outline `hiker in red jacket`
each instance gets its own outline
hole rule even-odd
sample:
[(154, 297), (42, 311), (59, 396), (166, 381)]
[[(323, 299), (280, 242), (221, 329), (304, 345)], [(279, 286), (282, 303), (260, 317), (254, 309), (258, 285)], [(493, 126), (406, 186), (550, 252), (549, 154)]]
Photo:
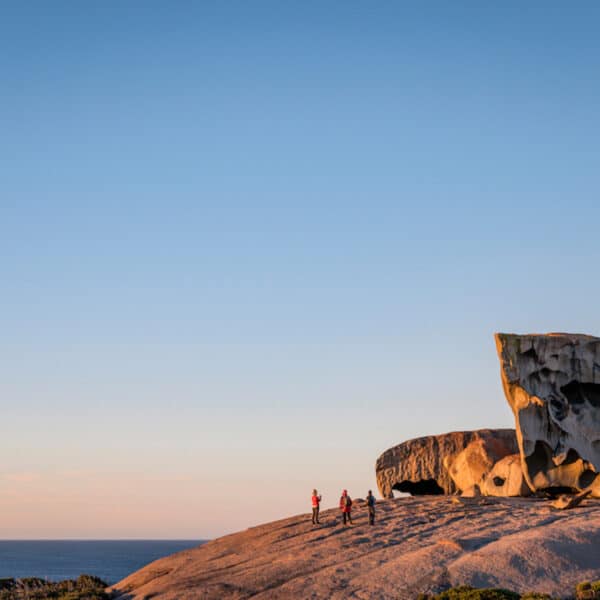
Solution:
[(319, 519), (319, 514), (320, 504), (322, 497), (318, 493), (314, 488), (312, 496), (312, 524), (320, 524)]
[(342, 512), (344, 525), (346, 525), (347, 521), (352, 525), (351, 512), (352, 501), (346, 490), (343, 490), (342, 495), (340, 499), (340, 508)]

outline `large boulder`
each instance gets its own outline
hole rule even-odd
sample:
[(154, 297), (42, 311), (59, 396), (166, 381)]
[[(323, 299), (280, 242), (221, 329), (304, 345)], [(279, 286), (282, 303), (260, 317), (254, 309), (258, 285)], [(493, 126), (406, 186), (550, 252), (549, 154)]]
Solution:
[(432, 494), (451, 494), (481, 485), (496, 461), (518, 451), (515, 433), (513, 429), (501, 429), (497, 430), (483, 429), (485, 430), (455, 432), (434, 436), (428, 436), (406, 441), (385, 451), (376, 461), (376, 474), (378, 487), (382, 497), (393, 498), (393, 490), (409, 493), (413, 495)]
[(585, 335), (557, 333), (542, 335), (519, 335), (499, 333), (495, 336), (505, 394), (515, 416), (517, 437), (522, 461), (523, 475), (531, 490), (551, 490), (578, 491), (594, 484), (594, 490), (598, 490), (597, 472), (600, 468), (600, 338)]

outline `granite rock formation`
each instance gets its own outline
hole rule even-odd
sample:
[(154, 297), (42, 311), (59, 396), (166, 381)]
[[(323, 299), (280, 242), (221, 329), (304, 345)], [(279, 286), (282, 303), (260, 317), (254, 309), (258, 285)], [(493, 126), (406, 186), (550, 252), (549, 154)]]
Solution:
[(369, 527), (366, 505), (357, 503), (354, 509), (354, 526), (343, 528), (337, 508), (321, 511), (321, 526), (311, 526), (309, 513), (262, 525), (216, 539), (196, 548), (160, 559), (142, 568), (114, 586), (115, 600), (237, 600), (346, 599), (413, 600), (422, 592), (431, 593), (459, 585), (510, 588), (523, 593), (535, 590), (557, 597), (569, 597), (578, 582), (600, 579), (598, 552), (600, 545), (600, 500), (585, 499), (576, 510), (552, 510), (546, 501), (536, 498), (464, 498), (440, 496), (406, 497), (376, 503), (376, 526)]
[(393, 490), (418, 495), (453, 494), (459, 491), (481, 487), (487, 475), (497, 461), (506, 456), (516, 453), (518, 449), (514, 429), (491, 430), (486, 429), (476, 431), (456, 432), (434, 436), (427, 436), (407, 441), (385, 451), (378, 459), (376, 465), (376, 474), (379, 491), (384, 498), (393, 498)]
[(593, 486), (593, 495), (599, 495), (597, 473), (600, 468), (600, 338), (576, 334), (518, 335), (498, 333), (495, 338), (501, 366), (501, 374), (504, 391), (515, 417), (517, 437), (522, 461), (523, 474), (528, 485), (534, 491), (543, 490), (576, 492)]
[[(478, 490), (485, 493), (483, 489), (489, 489), (495, 495), (504, 486), (486, 486), (487, 479), (496, 464), (509, 455), (513, 455), (518, 449), (514, 430), (508, 430), (510, 434), (500, 433), (497, 429), (491, 432), (485, 431), (477, 434), (473, 440), (469, 442), (465, 449), (453, 458), (449, 456), (444, 463), (457, 489), (464, 493), (468, 490), (476, 494)], [(499, 474), (496, 474), (496, 479), (499, 479)]]
[(529, 496), (531, 491), (524, 477), (522, 467), (520, 454), (513, 454), (504, 457), (494, 464), (484, 481), (481, 487), (482, 495), (489, 496), (510, 497)]

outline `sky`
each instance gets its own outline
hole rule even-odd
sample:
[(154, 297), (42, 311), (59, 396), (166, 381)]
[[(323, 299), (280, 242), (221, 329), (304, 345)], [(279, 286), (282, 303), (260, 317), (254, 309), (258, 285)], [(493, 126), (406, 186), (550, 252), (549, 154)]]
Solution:
[(243, 1), (94, 3), (26, 1), (0, 5), (0, 539), (207, 538), (310, 510), (311, 489), (319, 488), (325, 508), (336, 504), (342, 487), (356, 498), (376, 489), (374, 463), (382, 451), (409, 438), (455, 430), (513, 426), (513, 418), (502, 392), (492, 333), (566, 331), (599, 335), (600, 130), (600, 4), (593, 2), (315, 2)]

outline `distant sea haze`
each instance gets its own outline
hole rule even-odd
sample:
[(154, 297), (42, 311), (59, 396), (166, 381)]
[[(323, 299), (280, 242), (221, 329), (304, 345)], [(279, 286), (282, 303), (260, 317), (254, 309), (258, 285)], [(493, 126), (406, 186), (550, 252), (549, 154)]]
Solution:
[(53, 581), (75, 578), (84, 573), (97, 576), (110, 584), (116, 583), (132, 572), (157, 559), (180, 551), (198, 546), (205, 540), (117, 540), (83, 541), (61, 540), (19, 541), (0, 540), (0, 578), (9, 577), (15, 578), (30, 577), (38, 577)]

